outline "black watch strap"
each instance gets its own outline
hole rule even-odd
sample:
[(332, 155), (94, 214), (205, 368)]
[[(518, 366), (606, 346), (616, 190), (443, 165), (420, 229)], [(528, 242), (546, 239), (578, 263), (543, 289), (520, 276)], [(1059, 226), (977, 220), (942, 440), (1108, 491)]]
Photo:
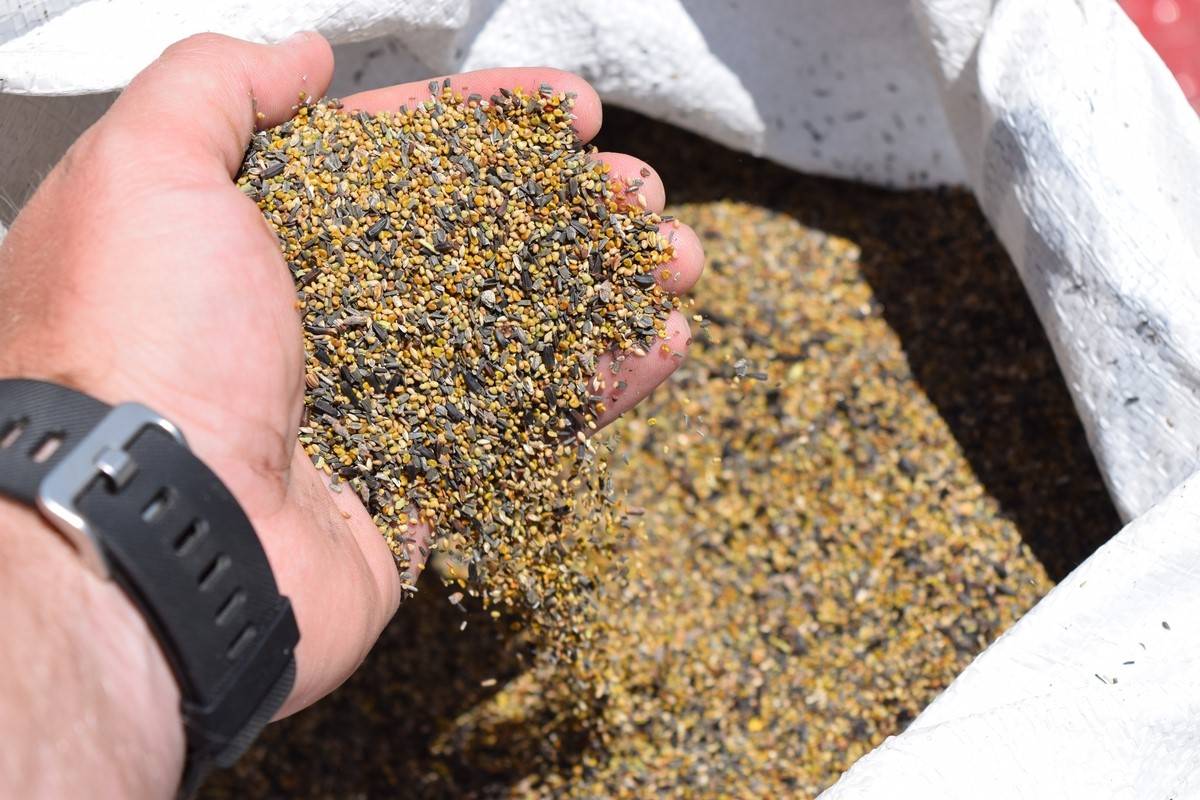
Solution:
[(212, 471), (189, 451), (176, 427), (147, 408), (133, 403), (114, 407), (63, 386), (29, 380), (0, 380), (0, 493), (41, 509), (76, 546), (92, 568), (116, 581), (141, 610), (165, 652), (179, 684), (188, 750), (182, 794), (193, 792), (213, 765), (230, 766), (245, 750), (289, 695), (295, 676), (294, 650), (299, 634), (289, 600), (279, 592), (262, 546), (239, 504)]

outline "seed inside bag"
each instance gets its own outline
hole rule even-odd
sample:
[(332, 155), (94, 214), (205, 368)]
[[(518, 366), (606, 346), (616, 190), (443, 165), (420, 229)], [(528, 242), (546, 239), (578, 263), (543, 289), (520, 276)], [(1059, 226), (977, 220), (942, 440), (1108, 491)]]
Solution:
[[(587, 528), (607, 542), (606, 524), (619, 525), (620, 549), (597, 569), (574, 562), (580, 590), (550, 599), (537, 569), (526, 571), (547, 602), (573, 602), (572, 651), (531, 637), (524, 619), (495, 618), (472, 597), (448, 603), (458, 587), (432, 587), (400, 614), (362, 670), (330, 701), (268, 730), (264, 741), (210, 797), (331, 796), (530, 798), (812, 798), (860, 756), (904, 728), (978, 653), (1120, 526), (1053, 354), (1015, 270), (971, 196), (961, 191), (894, 192), (794, 173), (667, 126), (607, 109), (603, 149), (647, 155), (706, 250), (706, 275), (691, 295), (695, 343), (669, 384), (590, 442), (615, 454), (611, 493), (625, 509), (615, 520), (578, 511), (565, 533)], [(1121, 677), (1115, 666), (1097, 665), (1101, 678)]]

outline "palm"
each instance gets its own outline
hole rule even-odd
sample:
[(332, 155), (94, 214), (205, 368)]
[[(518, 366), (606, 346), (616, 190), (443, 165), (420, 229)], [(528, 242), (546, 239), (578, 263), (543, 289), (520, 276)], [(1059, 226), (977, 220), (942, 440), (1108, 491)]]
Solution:
[[(265, 485), (256, 488), (263, 502), (283, 489), (279, 479), (289, 464), (302, 401), (303, 345), (289, 277), (277, 247), (253, 203), (230, 185), (170, 192), (173, 201), (149, 200), (143, 212), (156, 222), (144, 239), (113, 248), (121, 259), (134, 255), (134, 263), (125, 262), (124, 272), (140, 287), (123, 317), (137, 322), (119, 342), (137, 352), (119, 354), (113, 365), (139, 364), (138, 370), (122, 376), (131, 394), (174, 406), (182, 394), (189, 406), (181, 410), (197, 446), (214, 458), (230, 457), (255, 463)], [(138, 298), (162, 298), (156, 305), (137, 304)], [(148, 375), (142, 365), (156, 365)]]

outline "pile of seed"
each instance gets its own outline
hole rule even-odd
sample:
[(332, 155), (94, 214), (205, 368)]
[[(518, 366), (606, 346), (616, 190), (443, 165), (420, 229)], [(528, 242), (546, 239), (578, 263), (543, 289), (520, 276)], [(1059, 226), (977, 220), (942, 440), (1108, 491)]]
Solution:
[[(626, 513), (614, 559), (628, 576), (622, 589), (597, 596), (584, 660), (566, 666), (528, 655), (542, 645), (518, 616), (491, 620), (488, 610), (468, 601), (460, 611), (430, 574), (420, 595), (400, 614), (360, 673), (323, 704), (271, 729), (234, 772), (214, 780), (207, 797), (588, 798), (604, 797), (811, 798), (884, 737), (898, 732), (980, 651), (1118, 526), (1051, 351), (1011, 265), (969, 195), (957, 192), (891, 192), (799, 175), (660, 125), (609, 111), (605, 149), (633, 151), (656, 165), (676, 203), (667, 210), (692, 224), (704, 242), (709, 265), (693, 296), (704, 318), (689, 356), (669, 384), (597, 438), (613, 450), (612, 491)], [(589, 686), (589, 726), (577, 723), (580, 686)]]
[[(564, 629), (578, 629), (583, 588), (608, 540), (563, 523), (604, 494), (605, 468), (587, 440), (607, 396), (622, 388), (622, 356), (598, 375), (599, 357), (606, 352), (641, 353), (664, 346), (666, 317), (678, 303), (658, 286), (658, 275), (673, 255), (656, 216), (638, 205), (636, 187), (611, 185), (605, 166), (596, 162), (572, 129), (571, 99), (544, 86), (532, 96), (506, 90), (489, 98), (457, 95), (447, 83), (430, 85), (431, 98), (417, 106), (377, 115), (346, 111), (334, 100), (301, 107), (293, 120), (253, 136), (238, 182), (277, 232), (284, 256), (295, 277), (307, 344), (306, 407), (299, 438), (317, 467), (358, 493), (404, 568), (414, 555), (410, 524), (426, 521), (473, 591), (542, 610), (540, 619)], [(588, 510), (588, 521), (603, 522), (606, 512)]]

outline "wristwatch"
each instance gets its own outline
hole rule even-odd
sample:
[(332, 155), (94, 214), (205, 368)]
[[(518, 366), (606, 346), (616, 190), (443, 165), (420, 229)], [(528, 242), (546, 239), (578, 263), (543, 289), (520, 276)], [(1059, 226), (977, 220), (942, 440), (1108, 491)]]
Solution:
[(132, 402), (113, 407), (75, 390), (38, 380), (0, 380), (0, 494), (36, 508), (69, 539), (88, 566), (101, 577), (115, 581), (142, 612), (165, 653), (179, 685), (188, 751), (180, 796), (191, 795), (213, 767), (234, 764), (286, 699), (295, 679), (294, 649), (300, 636), (289, 600), (280, 594), (262, 546), (241, 507), (215, 474), (190, 452), (178, 427), (148, 408)]

